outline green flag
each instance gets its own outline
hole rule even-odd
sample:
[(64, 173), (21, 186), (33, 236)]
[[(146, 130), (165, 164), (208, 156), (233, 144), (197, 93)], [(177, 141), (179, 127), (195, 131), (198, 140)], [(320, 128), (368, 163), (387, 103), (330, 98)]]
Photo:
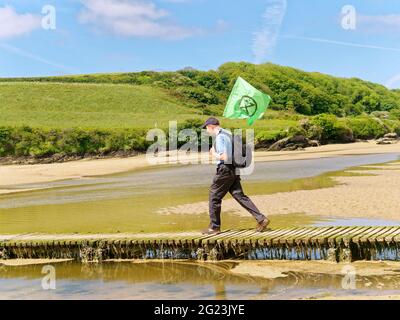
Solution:
[(242, 78), (238, 77), (227, 103), (223, 116), (229, 119), (247, 119), (249, 125), (252, 125), (256, 120), (261, 118), (264, 114), (271, 100), (270, 96), (261, 92), (255, 88), (247, 82)]

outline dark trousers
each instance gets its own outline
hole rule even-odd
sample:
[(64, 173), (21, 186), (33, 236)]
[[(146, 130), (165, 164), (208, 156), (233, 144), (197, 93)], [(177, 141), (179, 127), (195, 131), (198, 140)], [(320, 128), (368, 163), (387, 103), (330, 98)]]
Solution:
[(251, 200), (244, 193), (241, 184), (241, 180), (240, 176), (236, 174), (235, 168), (230, 165), (223, 164), (218, 166), (217, 171), (210, 188), (209, 201), (210, 227), (214, 229), (220, 229), (221, 225), (221, 221), (220, 217), (221, 213), (221, 206), (222, 200), (227, 193), (229, 192), (235, 200), (239, 202), (240, 205), (253, 215), (257, 222), (262, 222), (266, 217), (262, 214)]

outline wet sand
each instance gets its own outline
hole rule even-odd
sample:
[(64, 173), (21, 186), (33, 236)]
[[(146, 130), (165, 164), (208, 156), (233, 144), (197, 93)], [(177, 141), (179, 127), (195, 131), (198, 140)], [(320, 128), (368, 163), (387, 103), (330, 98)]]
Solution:
[[(311, 190), (301, 190), (290, 192), (283, 192), (265, 195), (256, 195), (251, 197), (260, 210), (267, 215), (281, 215), (294, 213), (335, 218), (365, 218), (395, 220), (400, 220), (399, 210), (400, 206), (400, 163), (392, 163), (385, 166), (364, 166), (368, 171), (348, 171), (355, 173), (368, 174), (368, 176), (340, 176), (331, 178), (338, 184), (333, 187)], [(186, 214), (203, 214), (208, 212), (208, 202), (204, 201), (167, 208), (163, 208), (161, 213)], [(231, 212), (241, 216), (249, 216), (247, 212), (232, 198), (226, 198), (223, 203), (223, 210)]]
[(335, 296), (317, 297), (319, 296), (305, 298), (299, 300), (400, 300), (400, 295), (385, 295), (381, 296), (371, 295), (366, 295), (362, 296), (358, 295), (356, 296)]
[[(328, 277), (337, 276), (345, 278), (350, 272), (355, 278), (362, 281), (356, 284), (358, 291), (344, 288), (341, 290), (333, 290), (327, 287), (319, 292), (317, 291), (313, 294), (305, 292), (302, 297), (289, 297), (284, 299), (305, 300), (400, 300), (399, 289), (385, 289), (386, 283), (395, 277), (400, 276), (400, 262), (382, 261), (358, 261), (350, 264), (346, 263), (336, 263), (325, 261), (242, 261), (230, 270), (234, 274), (271, 280), (289, 277), (289, 274), (308, 275), (318, 278), (321, 275)], [(268, 294), (253, 297), (256, 299), (266, 299), (270, 298)], [(373, 282), (377, 282), (381, 286), (377, 289)]]
[[(26, 165), (4, 165), (0, 166), (0, 194), (4, 194), (32, 190), (28, 187), (21, 189), (13, 189), (14, 186), (35, 183), (41, 183), (57, 181), (69, 179), (84, 179), (90, 177), (119, 173), (147, 168), (154, 166), (148, 162), (145, 155), (140, 155), (135, 157), (123, 158), (101, 159), (92, 160), (88, 159), (61, 163)], [(256, 151), (255, 158), (257, 162), (314, 159), (347, 155), (356, 155), (400, 152), (400, 144), (384, 145), (377, 145), (375, 141), (368, 141), (349, 144), (334, 144), (311, 148), (300, 151), (272, 152), (262, 151)], [(179, 161), (192, 161), (202, 159), (202, 164), (204, 159), (209, 159), (208, 154), (201, 154), (199, 155), (179, 155)], [(177, 163), (172, 158), (168, 158), (170, 164)]]
[(232, 273), (256, 277), (260, 277), (268, 279), (273, 279), (287, 277), (287, 273), (292, 272), (312, 274), (337, 275), (345, 275), (348, 267), (354, 268), (355, 275), (362, 277), (379, 276), (396, 275), (400, 275), (400, 262), (382, 261), (357, 261), (350, 264), (346, 263), (338, 263), (326, 261), (290, 261), (272, 260), (270, 261), (239, 261), (237, 266), (233, 267), (231, 270)]
[(0, 260), (0, 267), (2, 266), (15, 267), (25, 266), (34, 265), (42, 265), (66, 262), (71, 261), (73, 260), (71, 259), (11, 259), (7, 260)]

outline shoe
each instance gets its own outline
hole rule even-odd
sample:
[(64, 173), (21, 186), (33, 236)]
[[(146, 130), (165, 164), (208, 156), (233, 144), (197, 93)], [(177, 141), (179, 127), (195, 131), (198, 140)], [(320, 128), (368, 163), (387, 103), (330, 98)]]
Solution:
[(222, 232), (218, 229), (215, 229), (209, 228), (202, 231), (203, 236), (204, 235), (216, 235), (221, 233)]
[(262, 232), (266, 231), (269, 224), (270, 224), (270, 220), (266, 218), (267, 219), (265, 219), (261, 222), (257, 224), (257, 226), (256, 231), (258, 232)]

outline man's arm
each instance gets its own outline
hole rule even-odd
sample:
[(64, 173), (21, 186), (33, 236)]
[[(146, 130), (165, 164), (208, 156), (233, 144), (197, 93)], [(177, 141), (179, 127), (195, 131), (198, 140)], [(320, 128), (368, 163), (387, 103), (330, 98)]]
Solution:
[(210, 151), (211, 155), (217, 159), (218, 160), (226, 161), (228, 160), (228, 156), (224, 139), (222, 135), (218, 135), (216, 139), (216, 148), (218, 151), (218, 152), (212, 147)]
[(212, 147), (210, 151), (212, 156), (218, 160), (227, 161), (228, 157), (226, 152), (225, 152), (221, 154), (216, 153), (215, 149)]

